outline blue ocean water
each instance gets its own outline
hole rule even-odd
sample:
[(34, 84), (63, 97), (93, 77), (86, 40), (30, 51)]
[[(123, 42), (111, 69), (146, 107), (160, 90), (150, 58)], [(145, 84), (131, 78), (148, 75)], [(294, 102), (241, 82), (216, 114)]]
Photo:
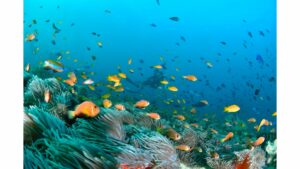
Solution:
[[(63, 55), (61, 60), (66, 70), (62, 73), (55, 74), (64, 78), (69, 71), (83, 72), (95, 72), (95, 75), (88, 75), (96, 82), (106, 82), (107, 75), (119, 73), (118, 67), (127, 75), (128, 79), (122, 81), (125, 91), (121, 93), (117, 93), (120, 100), (131, 98), (135, 100), (146, 99), (156, 106), (166, 108), (171, 112), (175, 109), (183, 111), (192, 107), (196, 103), (204, 99), (209, 102), (209, 106), (197, 108), (199, 118), (205, 114), (215, 114), (222, 119), (226, 114), (222, 112), (225, 105), (238, 104), (241, 109), (238, 116), (245, 119), (252, 117), (260, 119), (267, 118), (275, 124), (275, 118), (271, 118), (272, 113), (276, 111), (276, 1), (272, 0), (259, 1), (255, 0), (229, 0), (225, 1), (217, 0), (198, 0), (182, 1), (160, 0), (158, 5), (156, 0), (137, 1), (133, 0), (78, 0), (74, 1), (48, 0), (24, 0), (24, 38), (35, 31), (37, 41), (24, 42), (24, 65), (29, 63), (31, 67), (40, 66), (40, 62), (50, 59), (56, 60), (58, 55)], [(148, 85), (144, 83), (156, 72), (160, 72), (170, 85), (176, 86), (179, 90), (178, 92), (171, 92), (163, 85), (156, 83), (160, 81), (152, 82)], [(197, 76), (198, 81), (194, 82), (185, 80), (181, 76), (190, 74)], [(98, 86), (95, 92), (100, 95), (110, 91), (104, 86)], [(165, 65), (163, 69), (154, 69), (150, 67), (159, 64)], [(54, 34), (53, 24), (60, 29), (59, 33)], [(165, 100), (174, 100), (173, 104), (164, 104)], [(168, 18), (177, 16), (179, 21), (174, 21)], [(208, 61), (214, 65), (211, 69), (206, 65)], [(128, 65), (128, 58), (132, 58), (132, 64)], [(96, 42), (102, 42), (103, 46), (99, 47)], [(134, 69), (134, 73), (130, 73), (128, 69)], [(171, 79), (172, 75), (176, 77), (175, 81)], [(68, 50), (71, 54), (64, 54)], [(99, 37), (92, 34), (94, 31)], [(94, 61), (91, 56), (97, 57)], [(84, 79), (79, 79), (80, 84)], [(182, 103), (183, 98), (187, 103)], [(75, 58), (79, 62), (74, 62)], [(177, 103), (178, 98), (181, 102)]]

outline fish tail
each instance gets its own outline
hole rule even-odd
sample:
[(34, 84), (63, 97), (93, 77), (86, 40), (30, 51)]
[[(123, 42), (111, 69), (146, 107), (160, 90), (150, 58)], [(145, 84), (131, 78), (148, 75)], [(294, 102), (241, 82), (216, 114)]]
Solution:
[(75, 111), (68, 111), (68, 115), (69, 119), (73, 119), (75, 116)]

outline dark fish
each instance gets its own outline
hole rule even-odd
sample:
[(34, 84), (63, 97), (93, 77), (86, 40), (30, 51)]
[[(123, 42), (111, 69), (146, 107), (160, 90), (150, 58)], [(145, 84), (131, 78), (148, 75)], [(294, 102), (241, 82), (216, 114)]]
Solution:
[(43, 8), (43, 6), (40, 6), (40, 8)]
[(97, 34), (97, 37), (100, 37), (100, 34)]
[(44, 21), (47, 23), (49, 23), (51, 21), (48, 19)]
[(53, 40), (50, 42), (54, 45), (56, 45), (56, 41), (54, 40)]
[(263, 31), (259, 31), (259, 34), (264, 37), (265, 35)]
[(247, 48), (247, 44), (245, 43), (243, 43), (243, 47), (246, 48)]
[(54, 33), (59, 33), (61, 30), (60, 29), (56, 27), (55, 23), (53, 23), (52, 26), (55, 31)]
[(248, 36), (252, 38), (253, 38), (253, 36), (251, 32), (248, 32)]
[(30, 27), (28, 28), (32, 27), (32, 24), (31, 24), (27, 26)]
[(274, 82), (276, 80), (275, 77), (271, 77), (270, 79), (269, 77), (269, 82)]
[(92, 60), (96, 60), (96, 56), (93, 55), (92, 58)]
[(98, 34), (96, 32), (92, 32), (92, 35), (96, 36)]
[(32, 21), (33, 24), (37, 24), (37, 22), (34, 18)]
[(245, 24), (247, 22), (244, 18), (243, 21)]
[(259, 89), (256, 89), (254, 93), (256, 96), (259, 95), (260, 91)]
[(92, 49), (89, 47), (87, 47), (87, 50), (90, 51)]
[(191, 61), (192, 60), (188, 59), (188, 63), (191, 63)]
[(111, 14), (111, 11), (107, 9), (103, 12), (110, 14)]
[(70, 27), (71, 26), (74, 26), (75, 24), (76, 23), (71, 23)]
[(59, 7), (61, 6), (57, 5), (57, 9), (61, 8)]
[(156, 0), (157, 5), (160, 5), (160, 1), (158, 0)]
[(169, 18), (170, 20), (178, 22), (179, 21), (179, 17), (173, 16), (175, 17), (171, 17)]
[(142, 59), (139, 60), (140, 63), (144, 63), (144, 60)]
[(157, 25), (153, 23), (151, 23), (150, 26), (155, 27), (157, 27)]
[(224, 45), (228, 44), (224, 41), (219, 42), (223, 45)]
[(256, 55), (256, 60), (261, 64), (265, 63), (264, 62), (262, 56), (259, 54)]
[(180, 46), (180, 43), (178, 42), (174, 43), (178, 46)]
[(185, 42), (186, 42), (186, 41), (185, 37), (181, 36), (180, 35), (180, 39)]

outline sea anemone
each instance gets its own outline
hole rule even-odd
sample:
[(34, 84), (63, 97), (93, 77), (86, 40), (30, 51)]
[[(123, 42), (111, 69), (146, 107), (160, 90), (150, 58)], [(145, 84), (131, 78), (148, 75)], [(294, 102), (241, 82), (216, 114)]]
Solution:
[(232, 169), (235, 167), (232, 165), (232, 161), (225, 161), (221, 159), (217, 159), (209, 157), (207, 158), (206, 159), (208, 166), (212, 168), (213, 169)]
[(265, 157), (266, 153), (260, 148), (255, 148), (252, 150), (246, 149), (242, 151), (236, 152), (233, 153), (237, 156), (237, 159), (235, 163), (235, 166), (241, 169), (245, 168), (254, 169), (259, 169), (264, 167), (265, 165), (266, 159)]
[(177, 157), (176, 150), (170, 141), (159, 133), (145, 130), (146, 131), (142, 132), (136, 134), (132, 136), (130, 141), (135, 147), (140, 148), (149, 152), (149, 153), (153, 158), (155, 164), (154, 168), (159, 169), (168, 169), (179, 168), (179, 161)]

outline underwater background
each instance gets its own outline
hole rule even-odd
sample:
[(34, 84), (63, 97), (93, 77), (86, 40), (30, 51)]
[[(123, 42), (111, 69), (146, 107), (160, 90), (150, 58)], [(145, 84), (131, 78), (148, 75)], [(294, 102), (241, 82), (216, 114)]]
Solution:
[[(234, 0), (199, 0), (180, 1), (176, 0), (88, 0), (64, 0), (24, 0), (24, 168), (187, 168), (276, 168), (276, 0), (246, 0), (242, 1)], [(84, 101), (92, 101), (100, 110), (96, 117), (91, 117), (91, 111), (85, 107), (85, 114), (70, 118), (70, 111), (79, 109)], [(138, 107), (137, 102), (143, 100), (150, 102), (149, 106)], [(261, 144), (255, 145), (261, 136), (264, 138)], [(115, 106), (117, 103), (125, 107), (121, 110)], [(70, 82), (65, 82), (75, 76), (77, 80)], [(174, 133), (180, 135), (179, 139), (173, 139)], [(182, 149), (181, 145), (187, 145), (189, 149)], [(230, 131), (235, 135), (230, 137)]]

